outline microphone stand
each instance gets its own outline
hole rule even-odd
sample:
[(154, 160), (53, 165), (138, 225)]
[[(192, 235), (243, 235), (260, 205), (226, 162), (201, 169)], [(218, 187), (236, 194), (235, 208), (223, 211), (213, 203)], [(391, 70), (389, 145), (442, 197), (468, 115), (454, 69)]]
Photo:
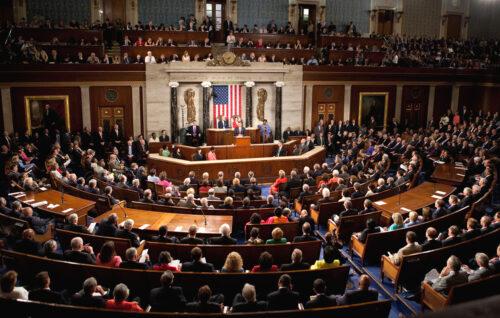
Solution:
[(207, 225), (207, 218), (204, 212), (204, 210), (205, 209), (201, 208), (200, 209), (202, 213), (202, 215), (204, 219), (204, 224), (206, 228)]
[(120, 208), (124, 214), (124, 218), (127, 219), (128, 219), (128, 216), (126, 210), (121, 204), (121, 202), (117, 204)]
[(61, 194), (61, 205), (64, 204), (64, 186), (61, 181), (60, 187), (61, 191), (60, 190)]

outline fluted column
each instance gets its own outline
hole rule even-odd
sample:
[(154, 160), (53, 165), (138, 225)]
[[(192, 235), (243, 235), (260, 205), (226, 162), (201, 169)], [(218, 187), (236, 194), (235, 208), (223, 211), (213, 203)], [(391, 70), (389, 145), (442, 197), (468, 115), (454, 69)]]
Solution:
[(171, 139), (173, 143), (178, 142), (177, 137), (178, 139), (178, 129), (177, 125), (178, 121), (177, 115), (178, 111), (177, 98), (177, 89), (180, 83), (176, 82), (170, 82), (169, 85), (171, 89), (171, 117)]
[(201, 84), (203, 88), (203, 103), (202, 108), (203, 120), (203, 124), (202, 131), (206, 132), (207, 129), (210, 128), (210, 115), (209, 111), (210, 93), (210, 87), (212, 86), (211, 82), (207, 81), (205, 81), (201, 83)]
[(275, 83), (276, 89), (276, 96), (275, 101), (276, 99), (275, 112), (275, 129), (274, 138), (275, 140), (279, 140), (281, 139), (282, 131), (282, 127), (281, 129), (282, 123), (282, 87), (284, 86), (284, 82), (277, 82)]
[(253, 125), (253, 86), (255, 86), (255, 82), (254, 82), (249, 81), (244, 83), (244, 84), (246, 88), (246, 110), (245, 123), (245, 127), (252, 127)]

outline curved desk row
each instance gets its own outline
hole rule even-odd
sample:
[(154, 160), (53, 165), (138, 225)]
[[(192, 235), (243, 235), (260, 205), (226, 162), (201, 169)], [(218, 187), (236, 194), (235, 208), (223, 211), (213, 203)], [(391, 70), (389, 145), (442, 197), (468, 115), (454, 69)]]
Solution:
[(292, 169), (296, 168), (301, 172), (304, 166), (308, 166), (312, 168), (315, 163), (323, 163), (325, 159), (325, 149), (322, 147), (317, 147), (312, 150), (299, 156), (273, 157), (250, 158), (240, 159), (229, 159), (210, 161), (189, 161), (160, 156), (157, 154), (150, 154), (148, 158), (148, 167), (154, 168), (158, 171), (165, 171), (169, 179), (180, 182), (185, 179), (190, 171), (194, 171), (197, 176), (201, 176), (205, 171), (209, 173), (211, 179), (215, 178), (218, 172), (222, 171), (227, 178), (233, 177), (235, 172), (239, 171), (242, 176), (246, 176), (249, 171), (254, 171), (258, 183), (267, 182), (272, 182), (277, 178), (279, 170), (283, 170), (288, 174)]

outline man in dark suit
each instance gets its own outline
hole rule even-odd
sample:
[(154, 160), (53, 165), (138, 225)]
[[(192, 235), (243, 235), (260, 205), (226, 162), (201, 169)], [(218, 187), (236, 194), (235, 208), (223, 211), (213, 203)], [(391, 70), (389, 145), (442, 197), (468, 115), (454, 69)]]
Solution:
[(445, 207), (445, 201), (441, 199), (437, 199), (435, 203), (435, 209), (432, 214), (432, 217), (433, 219), (441, 217), (449, 213)]
[(137, 248), (131, 247), (126, 250), (125, 256), (126, 260), (121, 263), (120, 264), (120, 268), (135, 269), (145, 270), (150, 268), (151, 266), (149, 259), (149, 255), (146, 254), (145, 258), (145, 262), (139, 262), (140, 257), (137, 252)]
[(346, 291), (343, 296), (337, 298), (337, 303), (340, 305), (346, 305), (367, 302), (372, 301), (376, 301), (378, 298), (378, 292), (369, 288), (370, 286), (370, 280), (368, 275), (361, 275), (359, 279), (359, 289), (351, 291)]
[(274, 157), (281, 157), (286, 156), (286, 151), (283, 146), (283, 144), (280, 140), (278, 143), (278, 147), (274, 153), (273, 154)]
[[(97, 284), (95, 277), (90, 277), (85, 280), (83, 284), (83, 289), (73, 295), (71, 299), (71, 304), (77, 306), (99, 308), (105, 307), (106, 302), (102, 296), (106, 293), (101, 286)], [(98, 296), (94, 296), (94, 293), (101, 294)]]
[(302, 251), (299, 249), (294, 249), (292, 253), (291, 259), (292, 263), (286, 264), (282, 264), (280, 270), (283, 271), (302, 270), (306, 270), (310, 268), (310, 264), (302, 261), (303, 257)]
[(230, 32), (231, 31), (235, 32), (234, 31), (234, 27), (233, 23), (231, 19), (226, 19), (223, 24), (224, 37), (224, 41), (226, 39)]
[(237, 244), (237, 240), (235, 239), (230, 236), (231, 232), (230, 228), (228, 224), (222, 224), (220, 227), (219, 232), (220, 230), (221, 236), (219, 237), (215, 237), (208, 240), (209, 244), (220, 245), (233, 245)]
[(361, 189), (361, 184), (359, 182), (355, 182), (353, 185), (354, 190), (351, 194), (351, 199), (355, 199), (357, 198), (364, 197), (365, 195), (365, 194)]
[(304, 307), (308, 309), (311, 308), (317, 308), (334, 306), (338, 305), (336, 299), (325, 294), (326, 286), (325, 282), (319, 278), (313, 282), (313, 289), (315, 293), (314, 297), (306, 303)]
[(93, 142), (97, 157), (99, 158), (103, 158), (104, 156), (106, 141), (104, 133), (102, 127), (98, 127), (98, 131), (93, 134)]
[(219, 116), (217, 123), (217, 128), (220, 129), (227, 129), (229, 128), (229, 124), (228, 120), (221, 115), (222, 116)]
[(86, 227), (78, 224), (78, 215), (75, 213), (73, 213), (68, 216), (67, 221), (67, 225), (66, 223), (63, 227), (64, 230), (73, 232), (89, 234), (90, 233)]
[(238, 128), (237, 126), (234, 130), (234, 135), (235, 137), (237, 136), (241, 136), (239, 135), (244, 136), (245, 134), (246, 130), (242, 125), (241, 123), (238, 123)]
[(140, 246), (140, 240), (137, 234), (133, 232), (132, 231), (134, 223), (133, 219), (128, 219), (124, 221), (124, 228), (117, 231), (116, 233), (116, 237), (120, 238), (129, 239), (131, 243), (131, 247), (132, 246), (136, 248)]
[(153, 236), (151, 239), (151, 241), (157, 242), (170, 243), (179, 243), (179, 241), (177, 237), (173, 236), (168, 237), (168, 229), (167, 225), (161, 225), (159, 229), (158, 236)]
[(473, 218), (468, 218), (466, 224), (466, 230), (462, 235), (463, 240), (468, 240), (476, 237), (482, 234), (481, 232), (480, 225), (479, 225), (477, 220)]
[(101, 236), (108, 236), (112, 237), (116, 236), (116, 233), (118, 229), (117, 224), (118, 217), (117, 217), (116, 213), (113, 213), (109, 215), (107, 219), (104, 219), (99, 223), (98, 228), (95, 234)]
[(292, 291), (292, 283), (291, 278), (288, 274), (284, 274), (279, 278), (278, 285), (278, 290), (271, 293), (267, 295), (268, 305), (268, 310), (292, 310), (297, 309), (300, 297), (298, 293)]
[(368, 234), (381, 232), (380, 227), (377, 226), (377, 222), (371, 218), (370, 218), (366, 220), (366, 225), (365, 229), (363, 229), (358, 236), (358, 240), (362, 243), (365, 243), (367, 238)]
[(314, 219), (310, 216), (308, 211), (305, 209), (303, 209), (300, 213), (300, 215), (298, 219), (299, 227), (302, 228), (305, 223), (308, 223), (310, 226), (310, 233), (313, 233), (315, 230), (315, 223)]
[(151, 306), (151, 311), (158, 312), (180, 312), (184, 309), (186, 302), (183, 292), (182, 288), (173, 286), (172, 285), (174, 278), (174, 274), (170, 271), (166, 271), (161, 275), (160, 282), (162, 287), (154, 288), (150, 292), (149, 302)]
[(53, 303), (62, 304), (66, 303), (66, 302), (60, 293), (52, 291), (50, 288), (51, 281), (48, 272), (42, 271), (35, 276), (36, 289), (29, 291), (29, 300), (42, 302), (45, 303)]
[(429, 227), (426, 231), (426, 240), (422, 245), (422, 251), (427, 251), (436, 249), (442, 247), (442, 242), (438, 240), (437, 239), (438, 233), (436, 229), (432, 227)]
[(201, 140), (201, 136), (202, 136), (200, 128), (196, 123), (197, 122), (193, 122), (191, 125), (186, 128), (186, 138), (189, 145), (193, 146), (197, 146), (200, 144)]
[(169, 142), (170, 140), (169, 136), (167, 135), (165, 130), (162, 130), (160, 135), (159, 138), (160, 142)]
[(123, 139), (123, 134), (118, 124), (115, 124), (112, 131), (109, 134), (109, 138), (110, 146), (112, 147), (116, 147), (120, 150), (122, 143)]
[(299, 242), (316, 241), (318, 238), (316, 236), (312, 235), (311, 226), (308, 222), (305, 222), (302, 226), (302, 234), (303, 235), (294, 237), (293, 241), (294, 243)]
[(345, 210), (340, 213), (339, 215), (340, 217), (347, 216), (351, 216), (356, 215), (358, 214), (358, 210), (352, 207), (353, 205), (351, 200), (346, 200), (343, 205)]
[(58, 114), (52, 108), (51, 109), (49, 104), (45, 104), (45, 109), (43, 115), (43, 120), (44, 128), (51, 130), (57, 127), (60, 121), (60, 118)]
[(35, 215), (34, 216), (33, 209), (30, 207), (24, 207), (26, 208), (22, 208), (20, 218), (25, 221), (28, 222), (29, 226), (38, 234), (45, 234), (50, 226), (52, 226), (52, 224), (50, 224), (51, 220), (41, 218)]
[(205, 157), (202, 152), (202, 149), (198, 147), (196, 152), (193, 156), (193, 161), (201, 161), (205, 160)]
[(64, 259), (68, 261), (73, 262), (87, 264), (95, 264), (96, 260), (93, 250), (92, 246), (88, 245), (83, 246), (83, 241), (81, 237), (74, 237), (71, 241), (71, 250), (64, 251)]
[(202, 239), (196, 237), (197, 232), (197, 228), (196, 225), (191, 225), (188, 231), (188, 235), (180, 240), (180, 243), (183, 244), (199, 245), (203, 245), (204, 243)]
[(212, 264), (211, 263), (207, 263), (202, 261), (202, 250), (198, 247), (196, 247), (191, 250), (192, 261), (190, 262), (186, 262), (182, 264), (182, 271), (185, 272), (213, 272), (214, 268)]
[(14, 245), (14, 250), (21, 253), (25, 253), (35, 255), (39, 255), (41, 252), (41, 247), (40, 243), (36, 242), (35, 239), (35, 232), (31, 229), (25, 229), (22, 233), (22, 239), (17, 241)]
[(452, 245), (459, 243), (463, 241), (461, 237), (459, 235), (460, 231), (458, 227), (459, 226), (453, 225), (449, 227), (448, 232), (448, 237), (444, 240), (442, 242), (443, 247), (449, 246)]
[(205, 286), (200, 287), (198, 291), (198, 301), (193, 302), (186, 304), (186, 312), (207, 313), (220, 313), (222, 308), (221, 309), (221, 305), (210, 301), (212, 294), (210, 287), (207, 285), (203, 285)]
[(236, 295), (233, 301), (232, 312), (254, 312), (265, 311), (267, 308), (267, 303), (263, 301), (257, 301), (256, 296), (256, 291), (254, 286), (249, 284), (245, 284), (242, 290), (242, 293)]

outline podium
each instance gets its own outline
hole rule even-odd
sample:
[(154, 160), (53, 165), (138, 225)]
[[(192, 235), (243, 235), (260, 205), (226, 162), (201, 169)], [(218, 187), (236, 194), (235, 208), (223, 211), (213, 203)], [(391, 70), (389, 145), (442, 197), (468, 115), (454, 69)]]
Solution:
[(241, 158), (248, 158), (250, 157), (251, 147), (251, 137), (249, 136), (238, 136), (234, 137), (234, 144), (235, 148), (233, 153), (231, 155), (232, 158), (240, 159)]
[(233, 129), (222, 129), (210, 128), (206, 130), (207, 136), (207, 145), (229, 145), (233, 144), (234, 138), (234, 134)]

